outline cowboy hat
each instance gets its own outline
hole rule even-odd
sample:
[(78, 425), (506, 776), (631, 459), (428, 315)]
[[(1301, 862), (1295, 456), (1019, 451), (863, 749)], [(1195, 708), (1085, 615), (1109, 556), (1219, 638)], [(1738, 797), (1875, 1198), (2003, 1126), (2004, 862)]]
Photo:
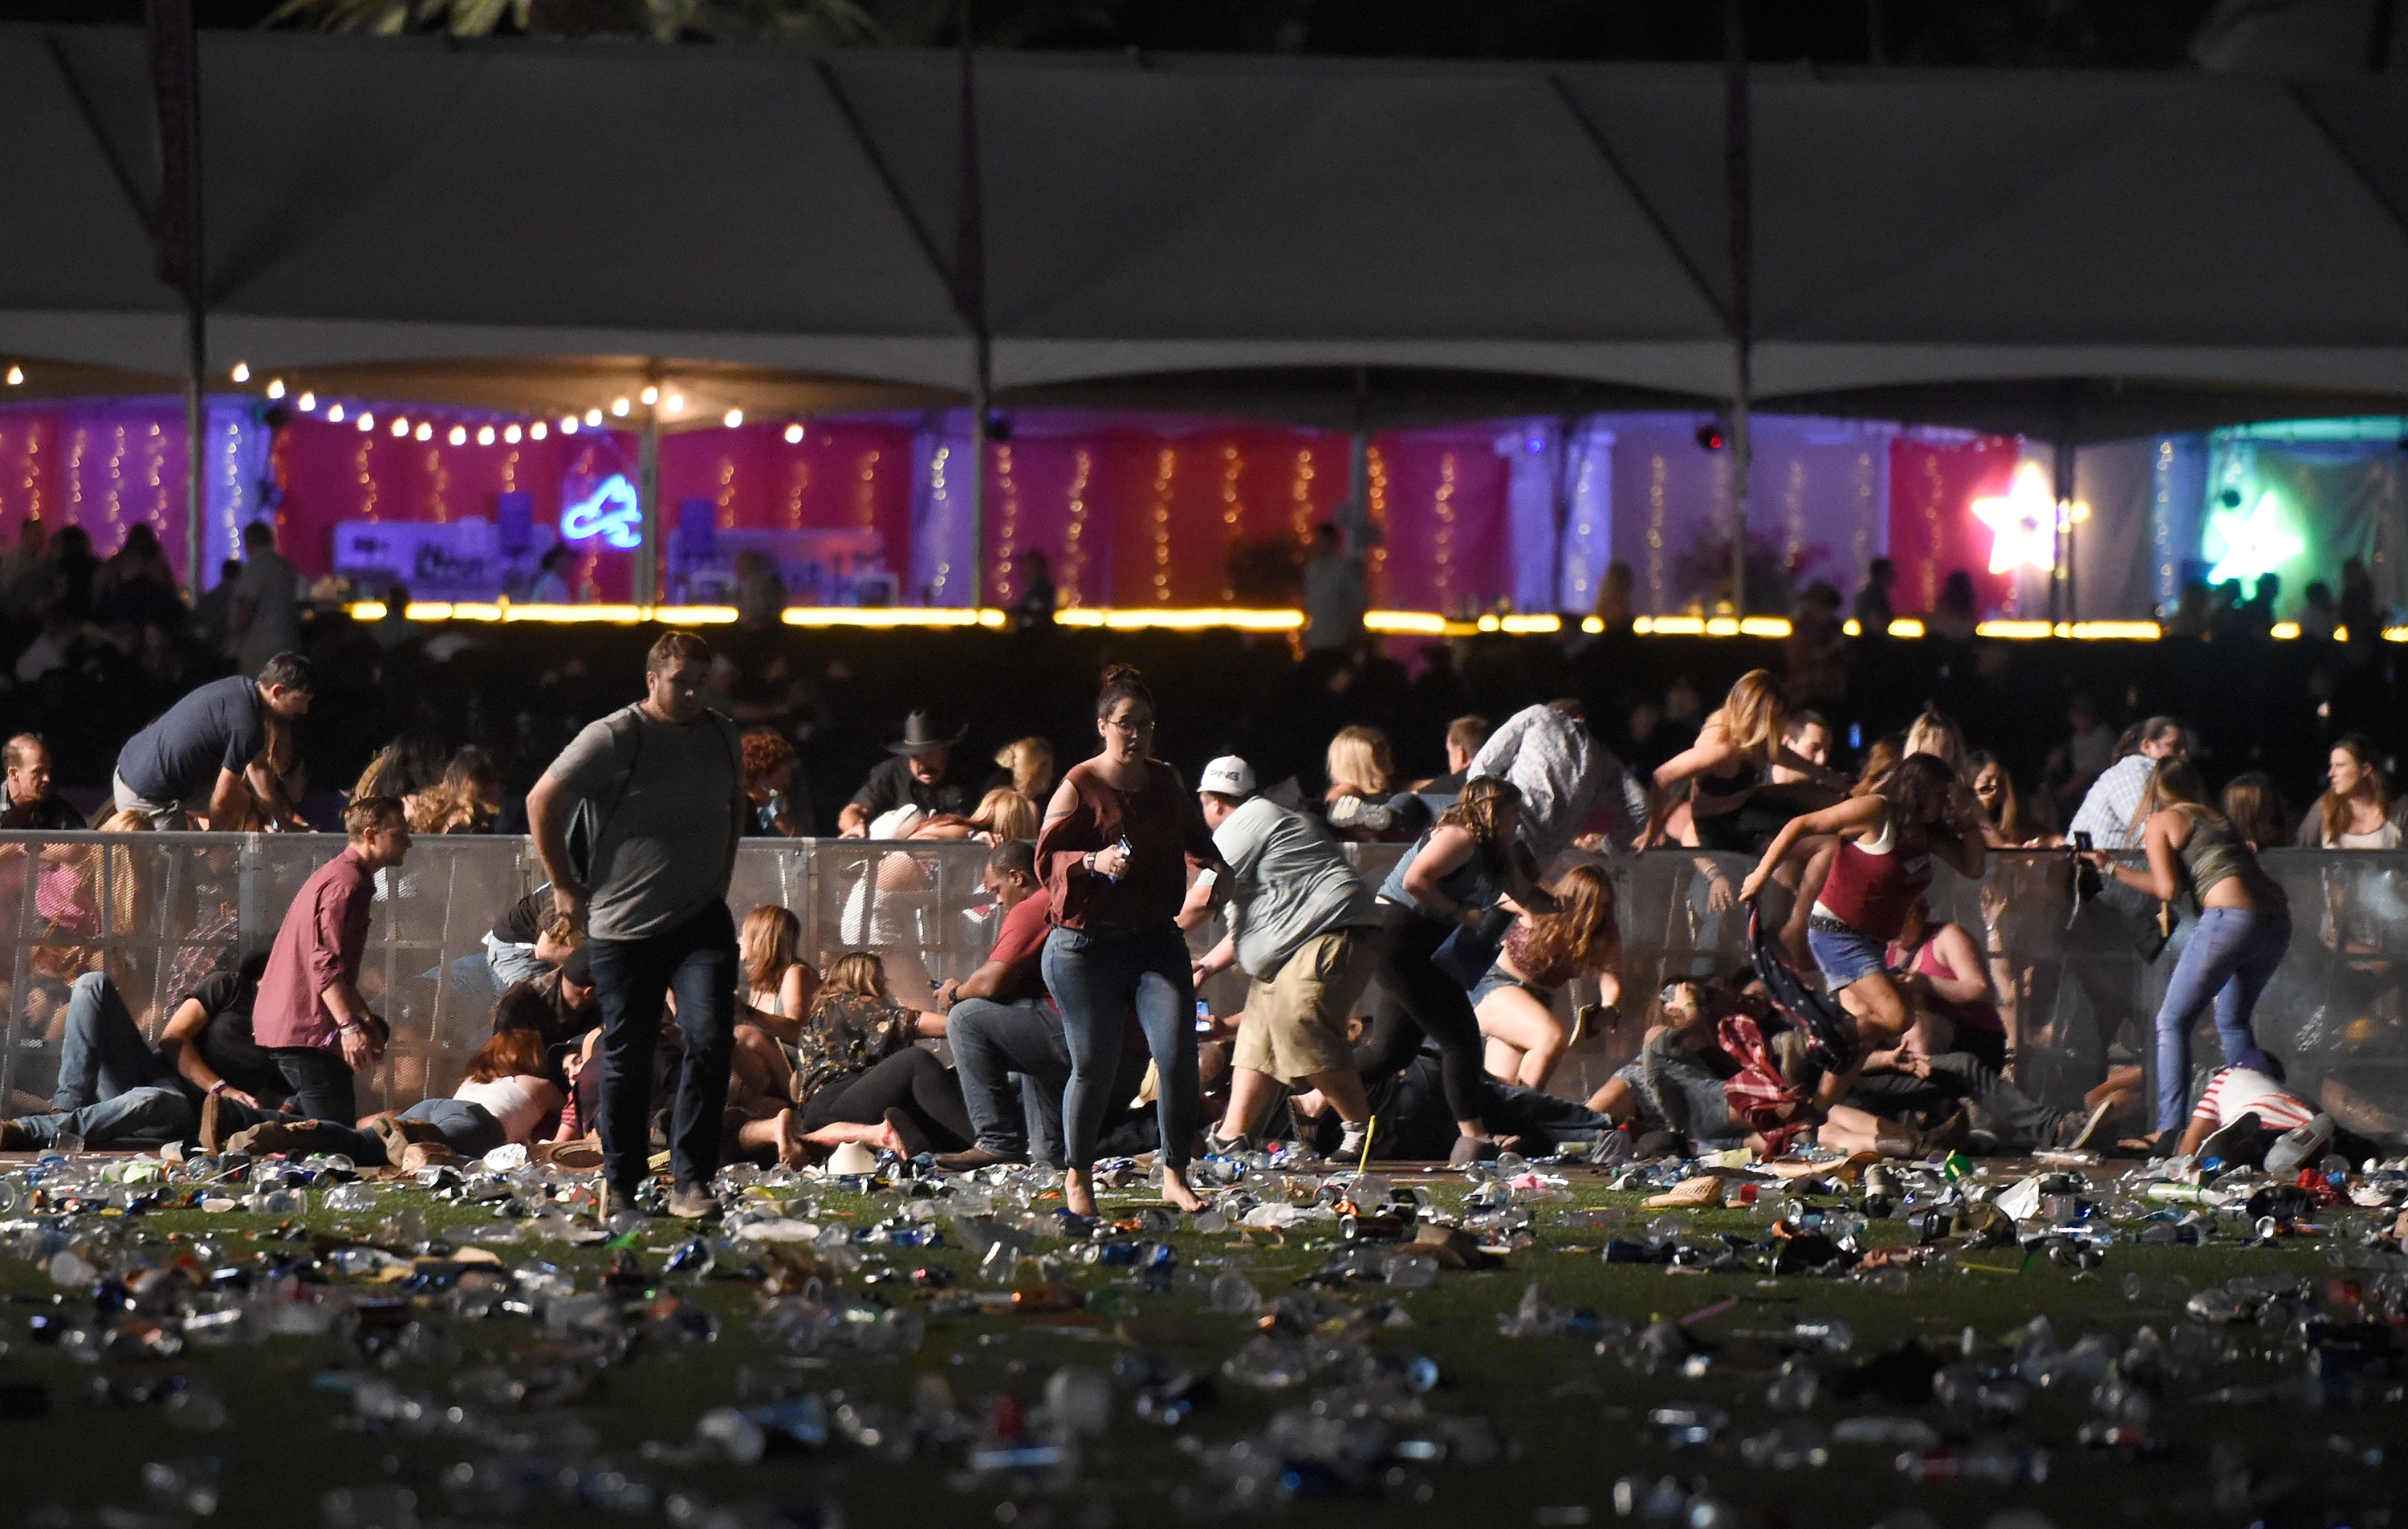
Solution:
[(900, 755), (911, 755), (958, 744), (966, 737), (968, 731), (967, 724), (949, 736), (944, 736), (929, 711), (922, 709), (912, 711), (907, 719), (902, 737), (886, 745), (888, 752)]

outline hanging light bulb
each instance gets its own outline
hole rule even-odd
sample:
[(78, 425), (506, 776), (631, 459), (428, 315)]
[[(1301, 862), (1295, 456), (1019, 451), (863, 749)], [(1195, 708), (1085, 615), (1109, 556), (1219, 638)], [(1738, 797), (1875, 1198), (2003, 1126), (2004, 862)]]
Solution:
[(508, 444), (518, 444), (522, 437), (521, 427), (516, 424), (512, 424), (504, 429), (503, 439)]
[(414, 434), (414, 439), (423, 442), (431, 441), (434, 432), (431, 423), (422, 422), (416, 427)]
[(788, 426), (784, 433), (784, 439), (789, 444), (799, 444), (804, 440), (806, 432), (802, 424), (795, 423)]
[(405, 419), (396, 418), (392, 423), (391, 428), (392, 435), (396, 437), (407, 437), (410, 432), (409, 422)]
[(480, 427), (477, 436), (478, 444), (481, 446), (492, 446), (495, 441), (496, 434), (493, 426), (489, 424)]
[[(539, 421), (533, 423), (528, 430), (529, 437), (535, 441), (542, 441), (548, 436), (547, 425)], [(569, 428), (573, 430), (574, 422), (569, 422)]]
[(563, 416), (561, 422), (561, 429), (565, 435), (573, 435), (577, 433), (580, 427), (580, 422), (576, 416), (572, 415)]
[(232, 381), (237, 384), (248, 383), (251, 374), (247, 363), (237, 362), (233, 367), (230, 374)]
[(660, 396), (660, 390), (655, 386), (649, 385), (641, 390), (640, 396), (641, 401), (645, 406), (650, 407), (657, 403)]
[(617, 417), (626, 417), (631, 411), (630, 400), (623, 396), (613, 401), (610, 407), (610, 412)]
[(456, 447), (466, 445), (467, 434), (465, 426), (455, 424), (450, 429), (447, 438), (450, 445)]
[(665, 411), (672, 414), (681, 412), (685, 408), (686, 401), (681, 393), (672, 393), (668, 394), (663, 406)]
[[(598, 408), (591, 408), (585, 413), (584, 422), (588, 426), (598, 427), (602, 424), (602, 411)], [(624, 399), (617, 412), (623, 415), (625, 411)]]
[(741, 408), (732, 408), (727, 410), (724, 418), (724, 424), (729, 428), (736, 428), (742, 424), (744, 416)]
[(272, 400), (280, 400), (286, 395), (286, 387), (281, 379), (271, 379), (265, 389), (265, 395)]
[(6, 380), (7, 386), (19, 386), (24, 382), (25, 374), (22, 366), (13, 364), (7, 370)]
[(357, 417), (356, 424), (358, 429), (363, 432), (371, 432), (374, 428), (375, 421), (372, 412), (364, 412)]
[(338, 402), (330, 406), (326, 417), (332, 422), (338, 423), (342, 422), (345, 417), (344, 407)]
[(309, 412), (314, 411), (316, 404), (314, 393), (305, 391), (297, 401), (297, 407), (304, 412)]

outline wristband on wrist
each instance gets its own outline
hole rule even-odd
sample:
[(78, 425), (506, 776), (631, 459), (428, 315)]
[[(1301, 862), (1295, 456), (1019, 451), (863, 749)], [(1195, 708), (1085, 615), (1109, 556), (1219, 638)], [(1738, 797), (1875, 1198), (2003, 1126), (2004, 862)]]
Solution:
[(206, 1092), (209, 1094), (221, 1094), (227, 1091), (228, 1085), (222, 1078), (213, 1081), (208, 1088)]

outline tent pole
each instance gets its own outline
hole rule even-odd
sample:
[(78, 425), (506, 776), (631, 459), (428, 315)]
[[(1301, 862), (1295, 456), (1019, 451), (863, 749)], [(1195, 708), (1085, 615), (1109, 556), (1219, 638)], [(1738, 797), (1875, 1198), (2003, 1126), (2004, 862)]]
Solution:
[(187, 436), (186, 582), (194, 600), (203, 593), (203, 534), (206, 507), (204, 387), (207, 374), (207, 293), (203, 239), (197, 41), (192, 0), (150, 0), (147, 13), (150, 62), (158, 129), (160, 191), (152, 228), (159, 278), (180, 291), (185, 307), (185, 404)]
[(1736, 364), (1728, 447), (1730, 451), (1732, 545), (1731, 595), (1734, 614), (1743, 619), (1749, 612), (1746, 566), (1751, 447), (1752, 376), (1752, 197), (1750, 89), (1742, 0), (1724, 0), (1723, 16), (1726, 49), (1726, 162), (1733, 302), (1732, 312)]
[(2053, 496), (2059, 510), (2059, 522), (2055, 540), (2056, 558), (2050, 584), (2049, 617), (2053, 628), (2057, 622), (2077, 620), (2073, 603), (2073, 554), (2074, 530), (2070, 515), (2061, 508), (2071, 504), (2075, 492), (2076, 448), (2069, 432), (2061, 434), (2055, 445), (2053, 471)]
[(660, 436), (656, 408), (648, 407), (639, 441), (638, 491), (641, 542), (636, 567), (634, 604), (650, 607), (658, 603), (661, 544), (658, 463)]
[(983, 226), (975, 93), (976, 0), (961, 0), (958, 60), (958, 132), (955, 303), (971, 332), (974, 346), (973, 408), (968, 488), (969, 517), (968, 606), (975, 609), (982, 605), (984, 582), (983, 509), (992, 393), (992, 342), (984, 289)]

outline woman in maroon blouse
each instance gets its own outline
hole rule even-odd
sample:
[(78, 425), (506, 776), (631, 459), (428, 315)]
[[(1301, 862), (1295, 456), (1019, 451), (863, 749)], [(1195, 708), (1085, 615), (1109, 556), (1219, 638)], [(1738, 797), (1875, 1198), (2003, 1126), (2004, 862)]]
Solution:
[(1172, 766), (1150, 755), (1155, 717), (1153, 696), (1133, 667), (1108, 667), (1096, 702), (1100, 753), (1068, 770), (1049, 806), (1038, 845), (1038, 861), (1053, 898), (1053, 925), (1040, 958), (1044, 981), (1061, 1009), (1072, 1069), (1063, 1102), (1066, 1204), (1076, 1214), (1096, 1214), (1090, 1170), (1132, 1017), (1156, 1065), (1164, 1198), (1183, 1211), (1202, 1208), (1183, 1177), (1200, 1110), (1191, 959), (1175, 920), (1186, 893), (1188, 860), (1217, 866), (1221, 863), (1194, 795)]

